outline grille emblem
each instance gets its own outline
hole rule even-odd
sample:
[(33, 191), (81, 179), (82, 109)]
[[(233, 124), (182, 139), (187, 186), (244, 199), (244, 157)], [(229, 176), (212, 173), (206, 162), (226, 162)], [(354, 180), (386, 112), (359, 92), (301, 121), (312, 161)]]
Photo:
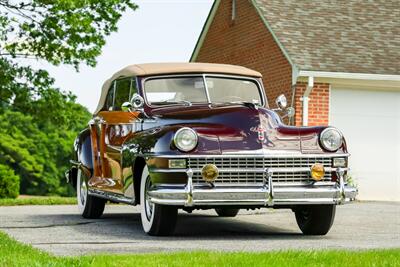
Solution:
[(265, 140), (265, 133), (266, 133), (265, 129), (260, 126), (260, 128), (259, 126), (257, 130), (258, 134), (258, 140), (263, 141)]

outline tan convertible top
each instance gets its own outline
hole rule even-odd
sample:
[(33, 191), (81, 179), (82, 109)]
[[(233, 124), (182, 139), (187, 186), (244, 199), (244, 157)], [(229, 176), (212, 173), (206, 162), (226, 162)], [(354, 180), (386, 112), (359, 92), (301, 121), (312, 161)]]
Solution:
[(96, 114), (103, 108), (106, 98), (108, 90), (114, 80), (118, 78), (129, 77), (143, 76), (163, 74), (190, 73), (208, 73), (229, 74), (255, 77), (259, 78), (263, 76), (258, 72), (241, 66), (221, 64), (201, 63), (149, 63), (145, 64), (141, 64), (131, 65), (124, 68), (117, 72), (103, 84), (100, 99), (97, 107), (94, 113)]

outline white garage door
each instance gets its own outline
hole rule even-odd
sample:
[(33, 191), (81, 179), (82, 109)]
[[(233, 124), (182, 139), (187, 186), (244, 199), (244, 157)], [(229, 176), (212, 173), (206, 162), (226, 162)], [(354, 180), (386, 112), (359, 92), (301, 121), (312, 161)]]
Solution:
[(347, 141), (348, 149), (351, 154), (350, 161), (351, 175), (358, 185), (359, 191), (359, 199), (368, 200), (400, 200), (400, 92), (390, 91), (354, 90), (350, 90), (339, 88), (332, 88), (331, 93), (330, 116), (330, 124), (337, 127), (342, 131)]

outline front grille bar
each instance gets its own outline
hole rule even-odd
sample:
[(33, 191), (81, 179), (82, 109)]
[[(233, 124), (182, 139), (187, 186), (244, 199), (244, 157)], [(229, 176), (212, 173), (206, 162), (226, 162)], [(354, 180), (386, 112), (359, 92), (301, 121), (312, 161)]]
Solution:
[(193, 170), (193, 184), (204, 184), (201, 174), (202, 167), (207, 164), (213, 164), (217, 166), (220, 174), (215, 183), (224, 184), (263, 184), (267, 178), (266, 169), (273, 173), (271, 180), (275, 183), (310, 183), (310, 167), (316, 163), (320, 163), (324, 165), (325, 169), (325, 175), (322, 181), (331, 181), (332, 177), (332, 172), (336, 170), (332, 167), (332, 158), (324, 157), (290, 157), (264, 158), (242, 157), (238, 158), (232, 157), (197, 157), (199, 158), (188, 157), (188, 167)]

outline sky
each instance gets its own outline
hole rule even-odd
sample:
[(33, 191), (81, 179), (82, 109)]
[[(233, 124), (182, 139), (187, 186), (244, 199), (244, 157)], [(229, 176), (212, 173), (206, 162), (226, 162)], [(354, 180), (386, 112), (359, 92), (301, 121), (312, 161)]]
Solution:
[(77, 101), (88, 108), (92, 113), (98, 104), (102, 83), (123, 67), (131, 64), (157, 62), (188, 62), (214, 0), (132, 0), (140, 6), (137, 10), (124, 13), (118, 24), (119, 30), (107, 37), (101, 56), (97, 57), (98, 65), (93, 68), (82, 65), (78, 74), (72, 66), (53, 66), (43, 62), (33, 62), (32, 66), (48, 70), (51, 76), (55, 78), (55, 85), (61, 89), (73, 92), (77, 97)]

